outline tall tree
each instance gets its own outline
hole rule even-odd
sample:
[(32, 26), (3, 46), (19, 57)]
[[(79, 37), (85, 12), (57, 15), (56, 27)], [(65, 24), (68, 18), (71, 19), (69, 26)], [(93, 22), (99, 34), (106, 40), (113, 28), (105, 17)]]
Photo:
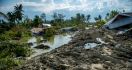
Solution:
[(52, 16), (53, 18), (53, 23), (54, 25), (57, 21), (58, 17), (56, 12), (52, 14), (54, 15)]
[(91, 15), (89, 13), (86, 17), (87, 22), (89, 23), (89, 21), (91, 18), (90, 19)]
[(101, 15), (97, 15), (99, 16), (94, 18), (96, 22), (97, 21), (101, 21), (102, 20), (102, 16)]
[(107, 21), (108, 21), (114, 17), (121, 12), (114, 10), (110, 11), (112, 12), (106, 14), (105, 19)]
[(81, 14), (81, 23), (84, 23), (86, 19), (84, 14)]
[(125, 11), (126, 10), (121, 11), (124, 13)]
[(59, 18), (58, 17), (56, 11), (53, 15), (53, 19), (55, 20)]
[(12, 12), (8, 12), (7, 14), (9, 23), (13, 25), (15, 22), (15, 14)]
[(43, 13), (41, 14), (41, 18), (42, 18), (44, 23), (46, 23), (46, 15), (47, 14)]
[(99, 14), (98, 19), (101, 20), (102, 18), (101, 14), (100, 16)]
[(76, 20), (77, 22), (75, 23), (80, 24), (81, 22), (81, 15), (82, 14), (78, 13), (76, 15)]
[(109, 15), (109, 19), (111, 19), (117, 15), (118, 13), (119, 15), (119, 11), (113, 10), (112, 10)]
[(14, 6), (14, 8), (15, 12), (14, 10), (15, 19), (19, 24), (19, 21), (21, 21), (23, 16), (23, 12), (22, 8), (23, 8), (22, 4), (18, 5)]
[(42, 19), (38, 16), (36, 15), (34, 19), (33, 18), (33, 22), (32, 26), (35, 27), (39, 27), (37, 26), (42, 24)]
[(105, 20), (108, 21), (109, 17), (110, 14), (108, 12), (105, 17)]
[(8, 19), (8, 17), (5, 13), (1, 12), (0, 13), (0, 17), (2, 17), (6, 19), (7, 21)]
[(64, 17), (66, 17), (62, 14), (58, 14), (58, 21), (60, 22), (64, 21)]

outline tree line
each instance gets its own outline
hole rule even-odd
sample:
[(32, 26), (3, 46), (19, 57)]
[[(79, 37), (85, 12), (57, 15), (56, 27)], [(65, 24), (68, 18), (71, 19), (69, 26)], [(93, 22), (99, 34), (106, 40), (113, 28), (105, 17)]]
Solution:
[[(45, 13), (40, 14), (42, 15), (37, 15), (32, 19), (28, 18), (28, 16), (25, 17), (23, 7), (23, 5), (22, 4), (14, 6), (14, 10), (5, 14), (5, 13), (0, 12), (0, 17), (3, 17), (4, 19), (3, 21), (1, 18), (0, 23), (0, 70), (5, 70), (9, 69), (10, 70), (11, 67), (21, 64), (21, 60), (15, 58), (19, 57), (23, 57), (30, 56), (30, 55), (32, 52), (31, 48), (27, 44), (22, 42), (27, 42), (28, 38), (32, 36), (31, 35), (30, 29), (34, 27), (38, 27), (44, 23), (48, 23), (52, 25), (52, 28), (46, 30), (45, 33), (44, 37), (48, 37), (54, 35), (57, 31), (58, 29), (66, 27), (71, 27), (84, 28), (88, 25), (93, 23), (91, 21), (90, 23), (91, 16), (90, 14), (86, 15), (81, 13), (77, 13), (76, 16), (72, 17), (69, 19), (64, 19), (66, 16), (62, 14), (58, 13), (53, 13), (52, 17), (53, 19), (48, 21)], [(94, 18), (96, 22), (95, 23), (96, 25), (100, 27), (120, 12), (114, 10), (109, 13), (107, 13), (105, 19), (103, 19), (101, 15), (98, 15), (98, 16)]]
[[(53, 13), (52, 18), (54, 19), (50, 20), (45, 19), (47, 18), (45, 13), (42, 13), (42, 14), (38, 16), (39, 15), (35, 15), (33, 19), (31, 19), (27, 17), (24, 16), (24, 12), (22, 4), (14, 6), (14, 11), (10, 12), (9, 12), (6, 14), (5, 14), (1, 12), (0, 11), (0, 16), (2, 16), (8, 21), (0, 20), (0, 24), (1, 28), (4, 27), (2, 28), (10, 29), (10, 27), (14, 26), (19, 24), (24, 25), (28, 28), (35, 27), (37, 27), (43, 23), (49, 23), (53, 25), (54, 26), (63, 26), (61, 27), (66, 26), (70, 25), (69, 26), (82, 24), (87, 23), (92, 23), (90, 22), (91, 16), (90, 14), (86, 15), (85, 14), (77, 13), (75, 17), (71, 17), (70, 19), (65, 19), (64, 20), (65, 16), (64, 14), (57, 13)], [(107, 13), (105, 19), (104, 18), (103, 20), (101, 15), (99, 15), (96, 17), (94, 17), (95, 21), (97, 22), (102, 20), (107, 21), (108, 21), (116, 15), (120, 13), (119, 11), (113, 10), (109, 13)], [(6, 26), (4, 25), (1, 24), (6, 24)]]

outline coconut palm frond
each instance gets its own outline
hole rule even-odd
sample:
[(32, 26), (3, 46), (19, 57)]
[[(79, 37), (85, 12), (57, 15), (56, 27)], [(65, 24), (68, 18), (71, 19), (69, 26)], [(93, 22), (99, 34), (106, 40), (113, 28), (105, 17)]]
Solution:
[(1, 12), (0, 13), (0, 17), (5, 17), (3, 18), (8, 19), (8, 16), (5, 14)]

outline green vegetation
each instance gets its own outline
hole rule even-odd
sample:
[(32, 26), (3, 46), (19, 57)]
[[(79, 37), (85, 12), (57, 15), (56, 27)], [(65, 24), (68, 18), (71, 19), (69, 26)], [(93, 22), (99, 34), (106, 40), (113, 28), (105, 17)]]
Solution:
[(14, 11), (12, 12), (8, 12), (7, 15), (3, 13), (0, 13), (2, 17), (3, 15), (4, 17), (6, 20), (7, 21), (1, 20), (0, 25), (0, 70), (6, 70), (11, 68), (11, 67), (19, 65), (23, 59), (18, 59), (18, 57), (21, 58), (19, 57), (23, 58), (29, 56), (30, 56), (31, 52), (32, 52), (31, 49), (26, 43), (29, 37), (31, 37), (31, 34), (28, 28), (26, 28), (23, 24), (22, 17), (23, 19), (23, 14), (22, 5), (21, 4), (14, 7)]
[[(43, 33), (44, 40), (45, 39), (51, 38), (54, 35), (59, 33), (61, 32), (59, 32), (61, 28), (69, 27), (73, 27), (79, 29), (85, 29), (85, 27), (87, 27), (91, 25), (94, 26), (94, 25), (98, 27), (99, 28), (116, 15), (121, 12), (116, 11), (112, 11), (106, 15), (105, 19), (103, 19), (101, 15), (98, 16), (94, 18), (96, 22), (93, 24), (95, 22), (90, 22), (91, 16), (90, 14), (86, 15), (85, 14), (77, 13), (76, 16), (70, 18), (72, 19), (65, 19), (65, 15), (57, 13), (54, 13), (52, 17), (54, 18), (51, 20), (46, 20), (46, 14), (44, 13), (43, 12), (40, 16), (36, 15), (33, 19), (29, 19), (28, 16), (24, 16), (23, 12), (24, 13), (22, 4), (14, 6), (14, 11), (10, 12), (7, 13), (7, 14), (0, 12), (0, 16), (2, 16), (6, 19), (4, 20), (0, 20), (0, 70), (5, 70), (9, 68), (20, 64), (21, 63), (21, 59), (18, 59), (18, 57), (25, 57), (30, 56), (31, 52), (31, 48), (26, 44), (25, 44), (30, 37), (31, 37), (31, 33), (30, 30), (35, 27), (42, 27), (42, 23), (48, 23), (52, 25), (52, 26), (53, 27), (49, 28), (43, 30), (44, 35)], [(39, 37), (38, 40), (40, 41)]]
[(114, 10), (110, 11), (112, 12), (106, 14), (105, 20), (108, 21), (114, 17), (121, 12)]
[(99, 20), (101, 21), (96, 21), (96, 25), (99, 29), (100, 28), (107, 22), (104, 20)]
[(6, 37), (5, 40), (19, 40), (25, 37), (30, 37), (31, 35), (31, 34), (25, 27), (21, 26), (14, 26), (16, 27), (12, 27), (9, 31), (5, 31), (4, 33), (0, 35), (0, 39), (3, 40), (4, 40), (4, 37)]
[(4, 70), (13, 66), (14, 66), (18, 65), (22, 62), (16, 58), (18, 57), (25, 57), (30, 55), (31, 54), (31, 50), (27, 44), (21, 44), (15, 43), (5, 42), (1, 42), (0, 47), (0, 70)]
[(49, 28), (44, 31), (45, 32), (44, 35), (45, 40), (46, 39), (54, 35), (55, 35), (56, 31), (55, 28)]
[(99, 16), (94, 18), (96, 22), (96, 25), (99, 29), (101, 27), (107, 22), (121, 12), (114, 10), (113, 10), (109, 13), (107, 13), (105, 19), (102, 19), (102, 16), (100, 14)]
[(35, 16), (34, 21), (33, 19), (33, 24), (30, 25), (33, 27), (38, 27), (38, 25), (42, 25), (42, 20), (39, 16)]

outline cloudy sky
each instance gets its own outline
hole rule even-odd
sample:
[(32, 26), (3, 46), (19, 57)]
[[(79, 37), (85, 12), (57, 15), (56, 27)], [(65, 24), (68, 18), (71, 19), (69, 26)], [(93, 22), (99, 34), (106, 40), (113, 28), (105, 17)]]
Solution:
[(33, 18), (34, 15), (39, 15), (44, 12), (45, 13), (46, 13), (48, 18), (50, 19), (52, 14), (55, 12), (63, 14), (67, 17), (65, 18), (70, 18), (71, 16), (75, 16), (76, 13), (78, 13), (91, 14), (92, 17), (94, 17), (100, 14), (103, 16), (105, 16), (105, 14), (111, 10), (118, 10), (122, 11), (123, 9), (127, 12), (132, 12), (132, 0), (0, 0), (0, 11), (5, 13), (9, 11), (12, 11), (13, 10), (13, 6), (15, 6), (17, 4), (23, 4), (24, 8), (24, 14), (28, 16), (30, 17), (28, 18)]

